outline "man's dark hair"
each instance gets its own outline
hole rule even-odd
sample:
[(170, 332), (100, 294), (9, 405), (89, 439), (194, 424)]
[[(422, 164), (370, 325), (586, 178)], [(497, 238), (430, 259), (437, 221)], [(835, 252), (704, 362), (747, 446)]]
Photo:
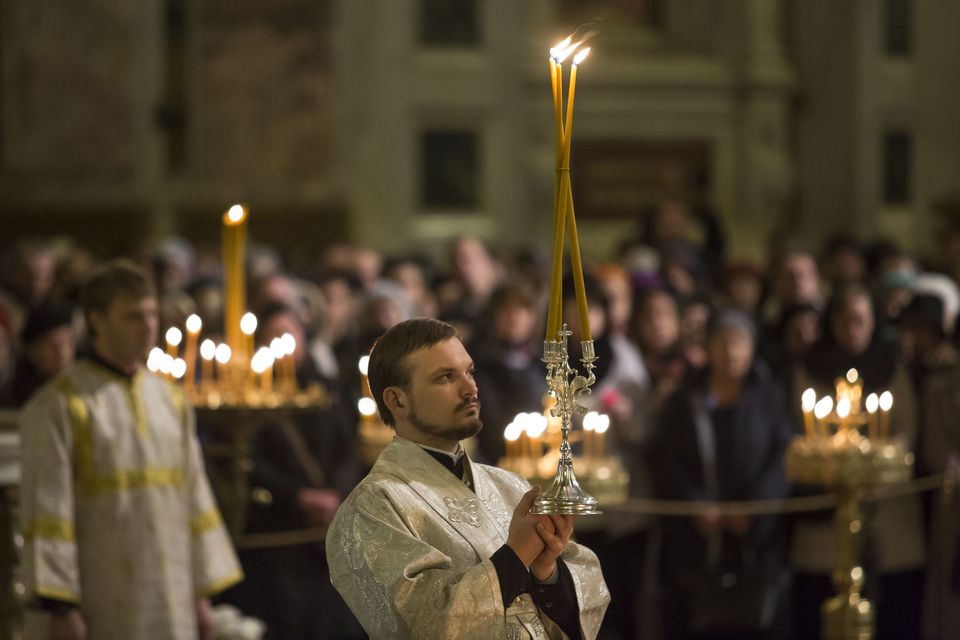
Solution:
[(406, 356), (421, 349), (428, 348), (436, 344), (457, 336), (455, 328), (446, 322), (430, 318), (415, 318), (398, 323), (392, 327), (375, 342), (371, 350), (368, 368), (368, 380), (382, 420), (386, 425), (395, 426), (395, 418), (382, 400), (383, 393), (386, 388), (393, 386), (406, 388), (410, 381), (410, 372), (405, 360)]
[(91, 276), (81, 288), (79, 294), (80, 304), (86, 316), (95, 311), (104, 313), (118, 295), (125, 294), (131, 297), (140, 298), (148, 297), (153, 295), (153, 289), (145, 272), (130, 260), (120, 258), (110, 261)]

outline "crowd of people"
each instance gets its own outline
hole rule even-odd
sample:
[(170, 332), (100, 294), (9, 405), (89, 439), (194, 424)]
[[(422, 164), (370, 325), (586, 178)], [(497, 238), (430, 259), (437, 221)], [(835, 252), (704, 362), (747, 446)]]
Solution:
[[(784, 241), (771, 248), (767, 266), (727, 259), (722, 226), (708, 206), (671, 199), (650, 212), (612, 260), (586, 264), (591, 328), (599, 358), (590, 406), (612, 418), (608, 452), (619, 456), (629, 473), (631, 497), (718, 501), (779, 499), (818, 489), (794, 486), (786, 478), (782, 459), (792, 436), (803, 432), (799, 404), (804, 388), (832, 395), (835, 378), (856, 367), (866, 392), (891, 390), (895, 398), (890, 431), (916, 453), (916, 475), (945, 472), (960, 456), (960, 288), (960, 228), (944, 232), (936, 262), (923, 261), (891, 241), (864, 243), (851, 236), (834, 237), (815, 250)], [(253, 245), (248, 256), (248, 305), (260, 320), (256, 339), (263, 344), (286, 332), (297, 337), (295, 358), (299, 383), (320, 382), (335, 405), (261, 431), (255, 442), (247, 532), (326, 527), (365, 469), (359, 455), (356, 403), (362, 392), (357, 362), (385, 330), (410, 317), (435, 317), (454, 325), (473, 359), (484, 427), (472, 456), (494, 466), (504, 453), (503, 429), (518, 412), (541, 410), (546, 384), (541, 356), (549, 267), (544, 247), (493, 250), (478, 238), (465, 236), (450, 241), (444, 264), (417, 254), (392, 255), (344, 244), (326, 245), (311, 264), (287, 265), (278, 249)], [(598, 554), (612, 597), (600, 638), (635, 638), (643, 631), (667, 637), (820, 637), (820, 605), (832, 592), (830, 578), (835, 552), (829, 513), (744, 517), (706, 511), (695, 518), (636, 516), (577, 533)], [(90, 337), (79, 311), (78, 291), (98, 262), (88, 250), (62, 239), (31, 239), (10, 247), (4, 256), (0, 297), (0, 402), (17, 408), (90, 351)], [(917, 494), (872, 504), (863, 538), (868, 596), (877, 604), (877, 638), (944, 638), (960, 608), (959, 537), (942, 540), (941, 506)], [(363, 633), (331, 587), (321, 544), (305, 543), (282, 549), (239, 550), (246, 580), (219, 596), (265, 621), (275, 639), (360, 638)], [(223, 301), (219, 255), (174, 237), (135, 257), (153, 277), (161, 331), (197, 312), (210, 334), (220, 331)], [(571, 361), (579, 360), (579, 326), (571, 282), (564, 282), (565, 320), (571, 326)], [(735, 592), (720, 578), (739, 576)]]

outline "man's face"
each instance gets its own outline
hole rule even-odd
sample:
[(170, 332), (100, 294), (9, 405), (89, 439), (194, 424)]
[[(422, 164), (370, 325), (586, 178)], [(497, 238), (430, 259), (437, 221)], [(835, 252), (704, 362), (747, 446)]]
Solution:
[(869, 346), (873, 335), (875, 324), (872, 306), (868, 296), (858, 296), (848, 301), (843, 307), (836, 312), (832, 320), (832, 329), (837, 342), (850, 353), (857, 354), (864, 352)]
[(398, 434), (419, 443), (440, 448), (448, 448), (459, 441), (477, 434), (482, 428), (477, 388), (473, 378), (474, 363), (458, 338), (451, 338), (430, 347), (418, 350), (406, 356), (405, 363), (408, 368), (410, 379), (406, 389), (392, 387), (387, 390), (397, 390), (404, 407), (394, 411)]
[(67, 324), (56, 328), (48, 332), (27, 347), (27, 356), (39, 373), (46, 379), (53, 377), (73, 364), (75, 358), (76, 340), (73, 328)]
[(122, 293), (117, 295), (104, 312), (92, 312), (89, 317), (95, 336), (95, 345), (100, 353), (121, 367), (135, 366), (142, 362), (149, 350), (156, 342), (158, 318), (157, 301), (151, 296), (141, 298)]
[(753, 339), (747, 331), (732, 327), (720, 329), (709, 341), (709, 352), (710, 362), (715, 374), (731, 380), (739, 380), (745, 377), (749, 371), (753, 360), (754, 350)]
[(779, 286), (779, 296), (783, 301), (800, 303), (807, 302), (816, 302), (819, 296), (819, 276), (816, 263), (811, 256), (804, 254), (796, 254), (789, 257), (783, 266)]

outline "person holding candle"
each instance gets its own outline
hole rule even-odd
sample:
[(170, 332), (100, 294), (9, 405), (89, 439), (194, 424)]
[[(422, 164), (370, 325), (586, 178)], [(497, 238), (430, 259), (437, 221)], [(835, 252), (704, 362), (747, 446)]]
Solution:
[[(810, 349), (802, 364), (793, 374), (794, 388), (789, 399), (798, 424), (801, 412), (798, 406), (805, 388), (813, 388), (818, 397), (835, 397), (835, 383), (853, 367), (863, 382), (863, 401), (872, 393), (892, 392), (893, 404), (890, 414), (879, 414), (880, 421), (889, 421), (889, 436), (903, 442), (910, 451), (915, 448), (918, 435), (915, 393), (910, 379), (899, 359), (896, 345), (877, 331), (874, 304), (869, 292), (861, 285), (851, 285), (836, 292), (826, 305), (824, 334)], [(913, 638), (920, 627), (924, 555), (920, 501), (915, 494), (877, 502), (864, 524), (865, 547), (872, 556), (863, 560), (876, 567), (877, 593), (865, 593), (877, 606), (877, 638)], [(828, 513), (802, 516), (795, 519), (791, 544), (791, 562), (795, 570), (794, 608), (801, 637), (819, 637), (819, 608), (822, 601), (834, 593), (829, 577), (833, 566), (833, 525)]]
[[(656, 497), (671, 500), (732, 501), (786, 498), (790, 491), (781, 460), (793, 434), (774, 381), (764, 363), (756, 358), (756, 329), (750, 317), (735, 308), (715, 311), (708, 326), (707, 368), (687, 378), (664, 403), (657, 432), (649, 449), (649, 464)], [(662, 520), (661, 581), (664, 591), (664, 624), (669, 638), (711, 637), (726, 633), (726, 637), (749, 638), (782, 637), (785, 606), (786, 559), (783, 552), (786, 540), (785, 521), (777, 516), (720, 515), (709, 510), (696, 518), (669, 518)], [(719, 582), (724, 575), (734, 575), (736, 586), (726, 590)]]
[(369, 381), (383, 421), (394, 428), (397, 435), (380, 456), (372, 470), (346, 500), (332, 523), (326, 541), (332, 581), (373, 640), (393, 640), (455, 637), (463, 640), (559, 638), (594, 640), (610, 598), (596, 556), (588, 549), (571, 541), (573, 517), (528, 514), (538, 492), (518, 475), (471, 461), (459, 443), (483, 429), (472, 360), (450, 324), (419, 317), (394, 326), (375, 343), (370, 356)]
[(179, 388), (143, 369), (143, 361), (157, 335), (157, 304), (144, 273), (132, 263), (115, 260), (93, 275), (81, 290), (80, 299), (92, 337), (92, 352), (34, 395), (21, 414), (22, 461), (21, 518), (25, 544), (22, 569), (29, 600), (43, 613), (30, 617), (28, 637), (36, 630), (33, 623), (48, 624), (52, 638), (130, 639), (144, 637), (145, 629), (172, 639), (212, 639), (209, 597), (240, 580), (242, 575), (208, 483), (194, 429), (194, 413)]

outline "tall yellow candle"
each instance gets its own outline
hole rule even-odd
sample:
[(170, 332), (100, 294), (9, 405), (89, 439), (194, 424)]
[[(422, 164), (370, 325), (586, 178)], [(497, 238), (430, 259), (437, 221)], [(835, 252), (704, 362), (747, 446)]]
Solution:
[(185, 387), (187, 391), (191, 391), (194, 387), (197, 374), (197, 352), (199, 335), (202, 328), (202, 320), (197, 314), (191, 314), (186, 321), (186, 342), (184, 352), (184, 358), (187, 367), (185, 377)]
[[(246, 222), (248, 218), (248, 211), (243, 205), (235, 204), (223, 215), (222, 248), (225, 293), (224, 310), (224, 333), (227, 343), (233, 349), (239, 351), (243, 349), (243, 345), (240, 327), (240, 321), (246, 307), (245, 259), (246, 253)], [(247, 365), (243, 358), (238, 357), (239, 366)], [(251, 353), (241, 354), (248, 360)]]

